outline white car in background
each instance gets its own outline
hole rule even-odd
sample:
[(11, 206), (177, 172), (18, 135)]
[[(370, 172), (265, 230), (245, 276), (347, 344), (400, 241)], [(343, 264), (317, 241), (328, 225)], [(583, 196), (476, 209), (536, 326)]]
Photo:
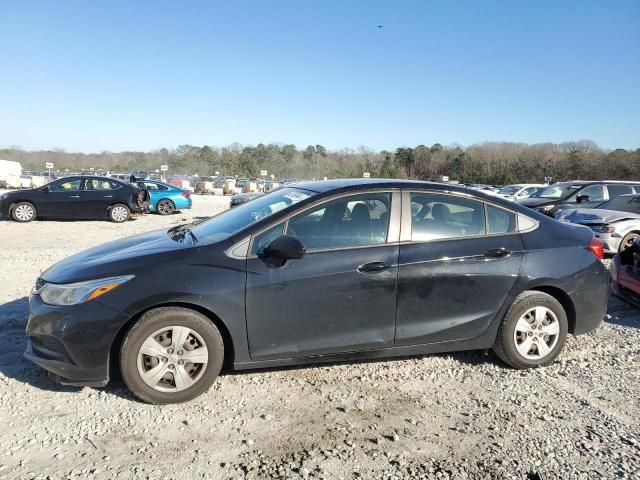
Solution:
[(497, 193), (499, 195), (510, 200), (516, 200), (528, 197), (537, 191), (547, 186), (548, 185), (542, 184), (514, 184), (510, 185), (506, 185), (500, 188)]

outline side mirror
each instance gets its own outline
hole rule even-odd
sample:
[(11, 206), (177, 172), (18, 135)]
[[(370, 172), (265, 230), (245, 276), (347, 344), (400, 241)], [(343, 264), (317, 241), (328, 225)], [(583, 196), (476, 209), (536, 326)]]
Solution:
[(588, 202), (590, 198), (589, 195), (578, 195), (576, 199), (577, 202), (580, 203), (584, 202)]
[(261, 257), (267, 260), (275, 260), (272, 266), (282, 266), (287, 260), (294, 259), (300, 259), (305, 256), (306, 250), (303, 244), (297, 238), (287, 235), (283, 235), (272, 241), (263, 251)]
[(47, 192), (51, 191), (50, 190), (48, 186), (45, 186), (41, 188), (41, 191), (46, 193)]

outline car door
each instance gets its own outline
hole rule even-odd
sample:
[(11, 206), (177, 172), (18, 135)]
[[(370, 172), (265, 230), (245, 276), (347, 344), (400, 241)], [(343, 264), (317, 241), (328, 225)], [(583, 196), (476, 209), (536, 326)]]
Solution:
[(106, 178), (96, 177), (90, 177), (84, 179), (83, 189), (81, 193), (81, 210), (78, 215), (85, 218), (102, 218), (106, 216), (108, 208), (114, 201), (114, 183)]
[(517, 229), (517, 215), (507, 209), (460, 195), (425, 192), (403, 192), (403, 217), (399, 258), (396, 345), (402, 346), (436, 343), (472, 338), (482, 333), (503, 304), (518, 276), (523, 254), (523, 243)]
[[(322, 202), (255, 236), (247, 259), (246, 316), (250, 353), (253, 360), (263, 360), (357, 351), (392, 346), (394, 341), (399, 223), (400, 194), (388, 192), (370, 192), (343, 196)], [(306, 255), (301, 259), (288, 261), (280, 268), (269, 267), (262, 254), (266, 246), (283, 233), (298, 238), (306, 248)]]
[(46, 217), (69, 218), (75, 218), (79, 209), (82, 180), (80, 177), (70, 177), (53, 182), (41, 189), (42, 194), (36, 206), (39, 216)]

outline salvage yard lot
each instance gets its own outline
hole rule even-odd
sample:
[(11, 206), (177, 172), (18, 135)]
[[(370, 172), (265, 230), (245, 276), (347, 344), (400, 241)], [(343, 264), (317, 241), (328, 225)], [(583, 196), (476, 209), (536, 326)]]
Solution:
[(209, 392), (185, 405), (150, 406), (135, 401), (118, 380), (104, 389), (60, 387), (50, 381), (43, 370), (23, 360), (28, 292), (39, 273), (53, 263), (73, 253), (107, 241), (215, 214), (228, 206), (229, 197), (194, 197), (193, 209), (168, 217), (147, 215), (121, 225), (103, 221), (75, 222), (37, 221), (26, 225), (0, 220), (0, 412), (0, 478), (113, 478), (117, 473), (122, 478), (230, 478), (234, 477), (403, 478), (411, 476), (433, 478), (631, 478), (640, 476), (640, 312), (615, 299), (610, 299), (607, 317), (600, 330), (577, 338), (570, 337), (558, 361), (546, 368), (520, 372), (504, 367), (493, 355), (475, 352), (417, 357), (406, 359), (221, 375)]

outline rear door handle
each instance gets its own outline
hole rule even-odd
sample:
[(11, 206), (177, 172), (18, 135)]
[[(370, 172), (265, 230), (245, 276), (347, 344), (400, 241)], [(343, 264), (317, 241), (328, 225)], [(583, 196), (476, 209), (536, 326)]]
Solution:
[(69, 198), (80, 198), (80, 196), (78, 195), (70, 195)]
[(107, 195), (103, 196), (103, 198), (111, 198), (114, 196), (110, 195)]
[(391, 266), (390, 264), (383, 262), (373, 262), (371, 263), (364, 264), (358, 267), (358, 272), (363, 273), (375, 273), (382, 272), (388, 270)]
[(499, 248), (495, 249), (491, 249), (484, 253), (484, 256), (488, 258), (506, 258), (510, 256), (512, 252), (509, 250), (505, 248)]

